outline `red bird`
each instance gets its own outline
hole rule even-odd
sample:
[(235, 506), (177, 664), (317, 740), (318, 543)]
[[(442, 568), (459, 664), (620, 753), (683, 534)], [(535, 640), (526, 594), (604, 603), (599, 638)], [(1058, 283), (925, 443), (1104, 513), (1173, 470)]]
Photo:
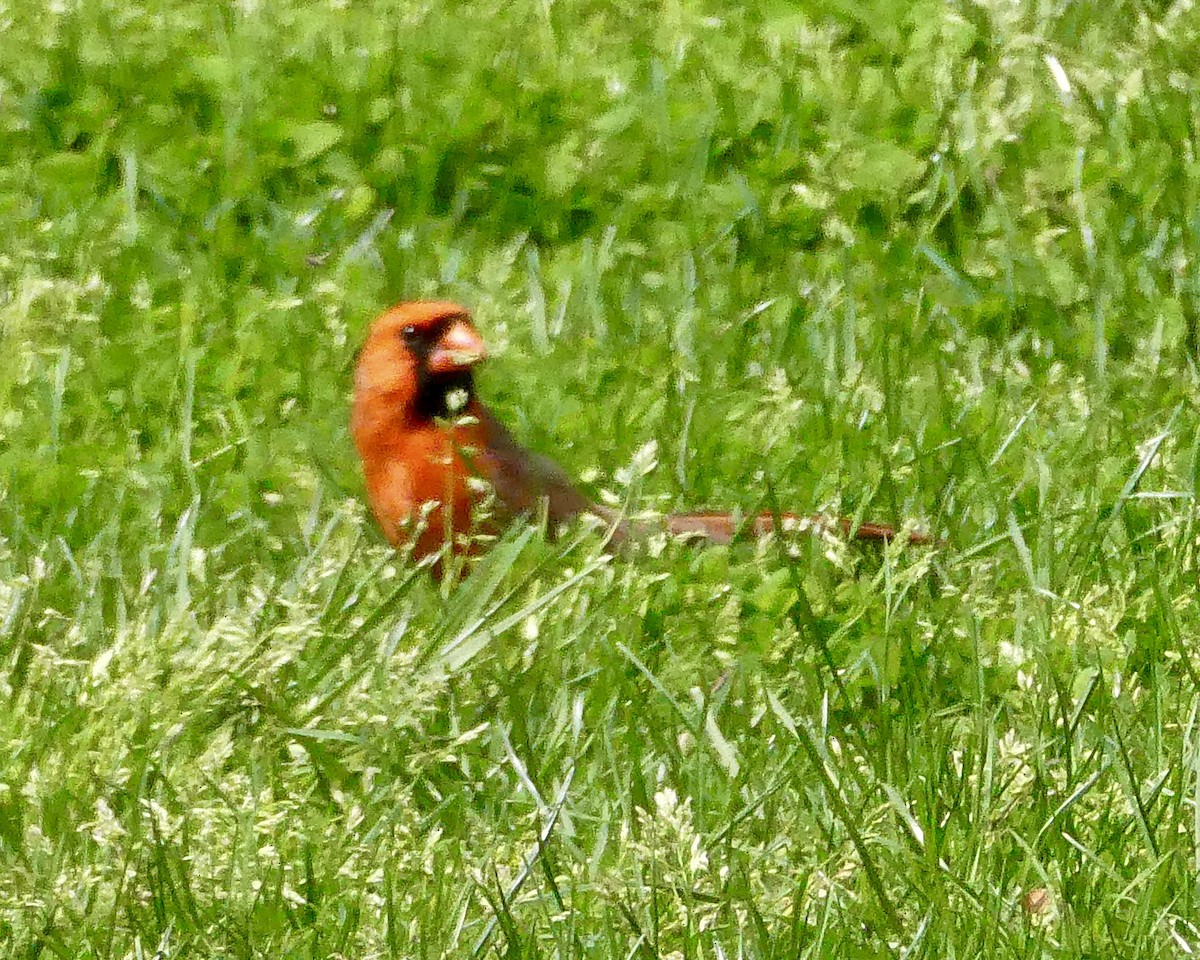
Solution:
[[(580, 514), (591, 514), (610, 524), (613, 542), (620, 545), (659, 530), (727, 544), (739, 528), (732, 514), (690, 513), (666, 516), (659, 525), (629, 523), (617, 512), (587, 499), (555, 462), (522, 448), (474, 393), (473, 370), (488, 354), (466, 308), (441, 300), (402, 303), (383, 313), (373, 324), (357, 360), (351, 429), (361, 459), (370, 506), (386, 538), (395, 546), (410, 545), (417, 560), (436, 553), (448, 543), (456, 554), (472, 549), (464, 535), (481, 532), (473, 517), (477, 504), (493, 489), (498, 520), (534, 514), (544, 501), (551, 530)], [(855, 525), (844, 519), (836, 523), (844, 533), (865, 540), (887, 540), (895, 535), (892, 526), (869, 523)], [(747, 525), (749, 534), (762, 535), (773, 529), (773, 516), (764, 513)], [(924, 535), (912, 534), (913, 543), (929, 542)], [(827, 527), (827, 521), (813, 516), (814, 526)]]

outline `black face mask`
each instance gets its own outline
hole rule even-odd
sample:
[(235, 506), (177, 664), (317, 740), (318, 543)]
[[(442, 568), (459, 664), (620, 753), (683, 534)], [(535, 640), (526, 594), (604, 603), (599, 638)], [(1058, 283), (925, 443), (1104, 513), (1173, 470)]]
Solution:
[(474, 395), (474, 381), (472, 371), (467, 369), (445, 373), (433, 373), (428, 368), (428, 358), (449, 327), (457, 318), (450, 318), (435, 325), (419, 329), (409, 328), (401, 333), (405, 346), (416, 360), (417, 376), (417, 393), (414, 408), (419, 418), (426, 420), (452, 417), (466, 404), (459, 404), (452, 409), (448, 401), (449, 395), (456, 391), (465, 391), (468, 402)]
[(415, 407), (418, 417), (428, 420), (436, 418), (449, 418), (461, 412), (465, 404), (456, 404), (452, 410), (448, 400), (449, 395), (456, 391), (465, 391), (468, 402), (474, 397), (474, 380), (472, 371), (468, 369), (442, 374), (434, 374), (429, 372), (422, 359), (418, 368), (418, 386)]

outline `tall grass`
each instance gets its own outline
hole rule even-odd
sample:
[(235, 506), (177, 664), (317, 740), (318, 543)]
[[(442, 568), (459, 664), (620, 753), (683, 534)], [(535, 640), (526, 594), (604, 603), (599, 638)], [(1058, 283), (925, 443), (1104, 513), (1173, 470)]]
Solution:
[[(663, 3), (80, 2), (0, 7), (0, 946), (10, 956), (1181, 957), (1200, 949), (1197, 526), (1200, 420), (1197, 416), (1200, 21), (1189, 3)], [(643, 508), (801, 509), (916, 522), (948, 538), (945, 548), (869, 550), (817, 538), (695, 551), (671, 543), (616, 561), (583, 529), (551, 544), (517, 527), (459, 582), (435, 583), (384, 546), (364, 515), (345, 415), (351, 356), (371, 315), (397, 298), (437, 294), (472, 306), (494, 353), (480, 388), (522, 441), (559, 459), (592, 493)]]

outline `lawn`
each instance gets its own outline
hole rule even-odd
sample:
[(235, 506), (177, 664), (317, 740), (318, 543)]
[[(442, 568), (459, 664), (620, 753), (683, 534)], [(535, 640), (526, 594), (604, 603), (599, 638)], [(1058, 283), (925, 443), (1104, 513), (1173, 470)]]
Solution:
[[(11, 0), (0, 15), (0, 956), (36, 958), (307, 957), (783, 958), (1182, 957), (1200, 948), (1200, 552), (1200, 17), (1190, 2), (950, 0), (721, 4), (705, 0), (517, 0), (451, 4), (355, 0)], [(551, 542), (518, 525), (464, 578), (438, 583), (385, 545), (366, 515), (346, 415), (354, 351), (375, 312), (419, 295), (468, 304), (493, 351), (480, 390), (522, 442), (559, 460), (592, 495), (635, 509), (801, 510), (910, 523), (946, 538), (944, 546), (871, 548), (813, 536), (700, 550), (666, 542), (617, 560), (584, 528)]]

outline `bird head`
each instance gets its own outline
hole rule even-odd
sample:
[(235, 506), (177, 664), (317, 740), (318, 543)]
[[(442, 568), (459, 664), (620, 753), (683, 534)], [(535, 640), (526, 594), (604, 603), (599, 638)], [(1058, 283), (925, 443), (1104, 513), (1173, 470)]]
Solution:
[(414, 301), (400, 304), (388, 310), (374, 321), (358, 357), (355, 378), (356, 395), (365, 396), (387, 395), (390, 402), (405, 407), (406, 411), (419, 418), (428, 419), (458, 412), (452, 401), (458, 391), (465, 391), (466, 400), (473, 396), (473, 368), (487, 357), (486, 347), (467, 310), (457, 304), (441, 301)]

